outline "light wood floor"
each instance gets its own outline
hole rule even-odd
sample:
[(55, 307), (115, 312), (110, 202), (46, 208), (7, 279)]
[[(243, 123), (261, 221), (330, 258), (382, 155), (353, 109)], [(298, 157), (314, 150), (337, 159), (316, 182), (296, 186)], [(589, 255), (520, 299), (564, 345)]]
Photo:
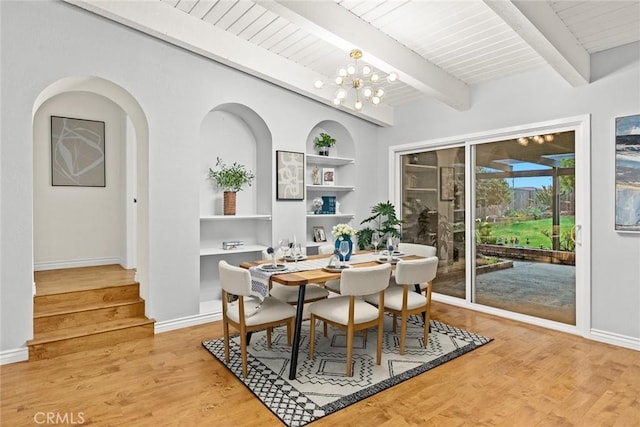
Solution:
[[(499, 426), (640, 426), (640, 353), (434, 302), (433, 318), (495, 338), (493, 342), (443, 365), (318, 421), (313, 426)], [(0, 425), (5, 426), (30, 426), (43, 419), (43, 413), (51, 412), (98, 426), (280, 426), (279, 419), (267, 409), (231, 374), (201, 346), (201, 340), (222, 336), (220, 321), (210, 324), (168, 332), (134, 342), (120, 344), (107, 349), (93, 350), (42, 361), (16, 363), (0, 367), (2, 399)]]

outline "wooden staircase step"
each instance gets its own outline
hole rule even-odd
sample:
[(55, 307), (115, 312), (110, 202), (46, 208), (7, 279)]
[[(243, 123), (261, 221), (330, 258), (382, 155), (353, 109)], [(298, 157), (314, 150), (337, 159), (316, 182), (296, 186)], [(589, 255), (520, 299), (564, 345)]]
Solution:
[(126, 285), (105, 287), (76, 291), (34, 296), (34, 316), (43, 313), (61, 311), (70, 311), (76, 309), (82, 310), (85, 307), (89, 307), (108, 302), (134, 302), (139, 300), (139, 284), (135, 283)]
[(104, 302), (91, 305), (86, 305), (80, 309), (76, 308), (61, 310), (49, 310), (34, 314), (34, 337), (41, 333), (53, 331), (59, 329), (71, 328), (85, 326), (108, 321), (127, 318), (142, 318), (145, 314), (145, 301), (139, 298), (137, 301), (111, 302)]
[(111, 346), (122, 342), (154, 336), (154, 326), (155, 320), (142, 317), (106, 321), (94, 324), (56, 330), (40, 333), (34, 336), (34, 339), (27, 342), (29, 350), (29, 360), (40, 360), (89, 349)]

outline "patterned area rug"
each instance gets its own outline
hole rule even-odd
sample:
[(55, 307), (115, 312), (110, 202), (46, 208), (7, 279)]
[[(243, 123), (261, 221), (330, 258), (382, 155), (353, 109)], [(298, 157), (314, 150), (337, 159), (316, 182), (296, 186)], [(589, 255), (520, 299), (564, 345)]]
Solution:
[(321, 324), (316, 329), (316, 342), (314, 359), (308, 359), (309, 321), (303, 323), (299, 354), (297, 379), (288, 380), (290, 354), (291, 350), (286, 344), (286, 327), (276, 328), (272, 336), (272, 349), (267, 349), (265, 332), (254, 333), (251, 339), (248, 358), (248, 378), (243, 378), (241, 372), (241, 361), (238, 336), (231, 338), (231, 355), (229, 364), (224, 363), (224, 339), (209, 340), (201, 344), (233, 373), (287, 426), (302, 426), (337, 411), (358, 401), (438, 366), (488, 343), (491, 339), (432, 320), (427, 349), (422, 347), (422, 318), (413, 315), (409, 322), (405, 355), (400, 356), (398, 351), (399, 335), (391, 331), (391, 317), (386, 315), (382, 360), (381, 366), (375, 365), (375, 354), (377, 334), (375, 328), (369, 329), (366, 346), (363, 345), (362, 333), (358, 333), (354, 339), (353, 377), (346, 377), (346, 335), (342, 331), (329, 327), (327, 338), (323, 336)]

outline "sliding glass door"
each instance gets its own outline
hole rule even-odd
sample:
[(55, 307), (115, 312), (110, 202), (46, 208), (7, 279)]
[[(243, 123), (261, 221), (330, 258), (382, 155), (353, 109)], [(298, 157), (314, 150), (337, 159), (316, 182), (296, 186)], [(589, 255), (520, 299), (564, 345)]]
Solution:
[(575, 133), (571, 131), (528, 136), (474, 146), (475, 220), (475, 249), (473, 291), (473, 302), (518, 313), (572, 325), (576, 325), (575, 211)]

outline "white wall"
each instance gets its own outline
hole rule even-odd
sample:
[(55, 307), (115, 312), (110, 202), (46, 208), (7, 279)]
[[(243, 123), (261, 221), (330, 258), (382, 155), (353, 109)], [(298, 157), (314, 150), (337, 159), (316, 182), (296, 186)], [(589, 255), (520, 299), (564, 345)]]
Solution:
[[(88, 93), (74, 92), (55, 96), (43, 104), (35, 115), (33, 135), (34, 166), (34, 261), (37, 269), (63, 268), (72, 266), (114, 263), (124, 263), (125, 237), (125, 165), (126, 119), (123, 110), (104, 97)], [(51, 186), (51, 142), (50, 119), (51, 115), (101, 121), (105, 122), (105, 187), (87, 187)]]
[(592, 59), (592, 84), (572, 88), (548, 67), (473, 87), (471, 109), (461, 113), (434, 101), (418, 101), (397, 109), (394, 127), (379, 130), (379, 158), (384, 159), (379, 166), (388, 172), (386, 157), (390, 145), (444, 138), (586, 114), (591, 114), (591, 183), (592, 289), (591, 326), (594, 331), (629, 338), (637, 344), (640, 337), (640, 235), (616, 233), (614, 229), (614, 174), (615, 138), (614, 125), (615, 117), (640, 113), (640, 42), (594, 55)]
[[(207, 113), (221, 104), (234, 103), (246, 105), (263, 119), (272, 136), (272, 150), (304, 151), (309, 131), (322, 120), (334, 120), (343, 124), (354, 138), (358, 162), (367, 165), (375, 164), (377, 154), (375, 148), (377, 127), (361, 120), (147, 36), (65, 3), (44, 1), (36, 2), (1, 1), (0, 32), (2, 89), (1, 96), (2, 145), (1, 149), (2, 231), (0, 352), (21, 348), (32, 335), (33, 207), (33, 158), (32, 111), (35, 100), (46, 87), (67, 76), (96, 76), (112, 82), (128, 91), (138, 102), (146, 115), (149, 128), (149, 216), (148, 261), (149, 269), (147, 302), (148, 314), (161, 322), (198, 314), (200, 295), (199, 272), (199, 230), (201, 170), (200, 147), (201, 124)], [(272, 193), (273, 236), (305, 235), (306, 202), (277, 202)], [(372, 179), (370, 169), (357, 169), (357, 221), (367, 216), (370, 206), (376, 203), (386, 184), (384, 174)], [(276, 165), (272, 154), (272, 171)]]

